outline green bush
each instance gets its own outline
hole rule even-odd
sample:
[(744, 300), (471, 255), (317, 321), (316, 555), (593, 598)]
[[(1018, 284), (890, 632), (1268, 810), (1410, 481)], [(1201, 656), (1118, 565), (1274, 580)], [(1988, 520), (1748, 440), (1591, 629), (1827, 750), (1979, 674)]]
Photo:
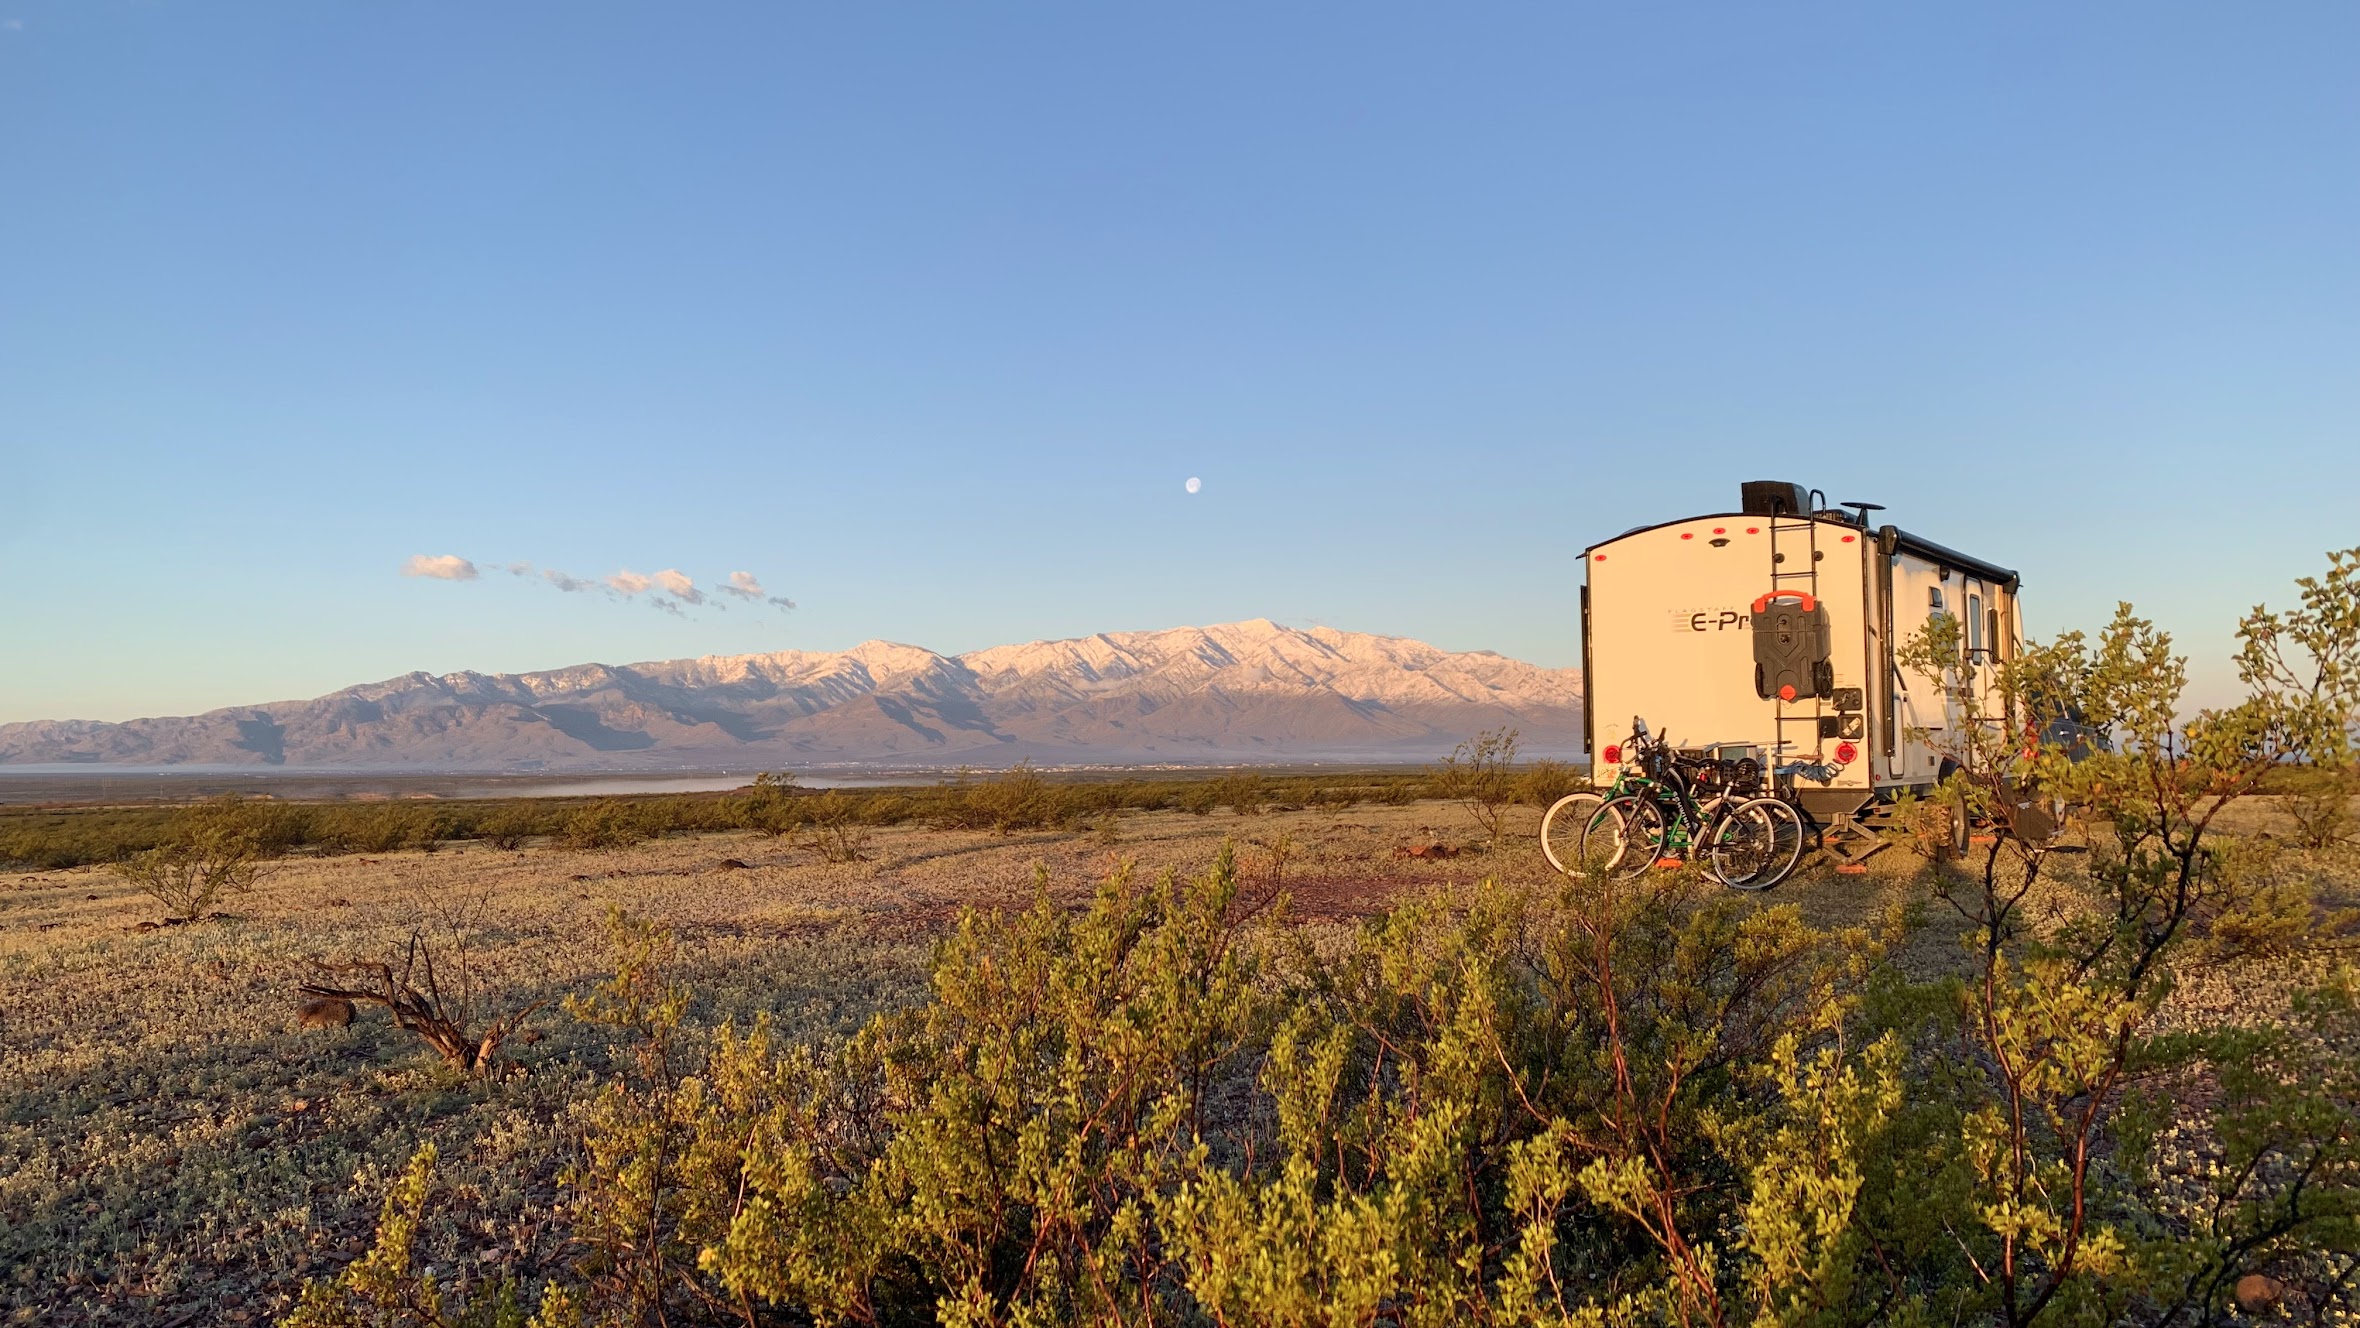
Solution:
[(754, 783), (730, 800), (730, 822), (736, 828), (752, 830), (774, 838), (791, 836), (802, 823), (804, 816), (792, 774), (765, 772), (756, 777)]
[(1003, 834), (1018, 830), (1060, 827), (1073, 822), (1092, 798), (1078, 786), (1053, 786), (1026, 760), (1002, 771), (980, 776), (965, 769), (960, 770), (944, 796), (942, 807), (933, 820), (942, 828), (992, 831)]
[[(1205, 815), (1223, 805), (1269, 806), (1347, 807), (1363, 800), (1399, 804), (1432, 795), (1425, 775), (1414, 772), (1295, 774), (1224, 772), (1146, 780), (1047, 776), (1025, 767), (1023, 773), (967, 778), (942, 785), (840, 791), (859, 806), (857, 817), (873, 827), (919, 821), (939, 826), (991, 829), (1072, 828), (1107, 813), (1182, 810)], [(447, 840), (472, 838), (507, 848), (537, 837), (562, 843), (587, 801), (574, 799), (487, 799), (475, 800), (291, 804), (250, 800), (244, 804), (266, 855), (303, 850), (326, 854), (424, 849)], [(119, 861), (162, 844), (175, 809), (167, 807), (98, 807), (90, 808), (0, 808), (0, 865), (46, 869)], [(778, 776), (737, 793), (645, 795), (598, 800), (629, 811), (643, 836), (746, 830), (789, 837), (802, 822), (811, 793)]]
[(1237, 771), (1224, 776), (1213, 785), (1218, 802), (1227, 805), (1237, 816), (1259, 816), (1272, 799), (1271, 790), (1266, 778), (1257, 771)]
[(472, 818), (470, 827), (475, 836), (494, 848), (511, 851), (523, 848), (530, 837), (547, 832), (544, 819), (523, 808), (501, 806)]
[(2352, 838), (2356, 825), (2351, 804), (2360, 794), (2360, 768), (2312, 768), (2287, 779), (2281, 805), (2296, 824), (2296, 841), (2306, 848), (2324, 849)]
[(807, 840), (827, 863), (841, 864), (863, 861), (870, 857), (871, 831), (865, 816), (869, 803), (839, 790), (830, 790), (805, 801)]
[(567, 817), (555, 838), (562, 847), (578, 850), (603, 850), (634, 846), (656, 836), (662, 829), (661, 823), (644, 809), (615, 799), (602, 799), (577, 809)]
[(1534, 761), (1513, 776), (1510, 786), (1510, 800), (1525, 806), (1545, 810), (1566, 796), (1590, 789), (1590, 781), (1572, 767), (1554, 760), (1543, 759)]
[(167, 908), (171, 920), (191, 922), (205, 918), (227, 897), (250, 890), (264, 868), (266, 820), (235, 795), (225, 795), (185, 809), (173, 817), (160, 844), (115, 864), (115, 874)]

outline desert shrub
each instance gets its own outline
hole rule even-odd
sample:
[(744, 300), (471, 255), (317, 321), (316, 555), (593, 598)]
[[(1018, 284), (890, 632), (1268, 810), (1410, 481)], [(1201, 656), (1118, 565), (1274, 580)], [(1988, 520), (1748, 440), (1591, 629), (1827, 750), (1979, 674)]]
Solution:
[(1588, 789), (1591, 782), (1572, 767), (1559, 761), (1544, 759), (1533, 762), (1513, 777), (1510, 798), (1520, 805), (1544, 810), (1570, 794)]
[(406, 802), (379, 802), (322, 808), (312, 824), (309, 834), (334, 847), (349, 852), (388, 853), (406, 849), (429, 848), (449, 833), (450, 817), (437, 805)]
[(1359, 801), (1358, 791), (1347, 785), (1332, 785), (1321, 783), (1313, 786), (1305, 796), (1305, 805), (1310, 808), (1328, 810), (1347, 810)]
[(868, 859), (872, 833), (864, 817), (865, 801), (838, 790), (830, 790), (805, 801), (806, 827), (804, 839), (828, 863), (839, 864), (859, 862)]
[(161, 844), (115, 865), (117, 875), (165, 907), (173, 920), (194, 921), (209, 915), (224, 898), (249, 890), (263, 870), (263, 833), (255, 814), (235, 795), (226, 795), (185, 809), (173, 818)]
[(1051, 828), (1066, 825), (1080, 815), (1083, 807), (1097, 800), (1086, 790), (1052, 785), (1027, 760), (1001, 771), (981, 776), (962, 768), (947, 791), (942, 809), (935, 817), (936, 824), (945, 828), (993, 831), (1004, 834), (1023, 829)]
[(576, 809), (563, 822), (556, 836), (557, 843), (566, 848), (580, 850), (601, 850), (634, 846), (660, 834), (663, 828), (661, 820), (635, 804), (613, 799), (602, 799)]
[(522, 808), (502, 806), (489, 810), (475, 819), (470, 827), (475, 836), (492, 847), (505, 851), (513, 851), (523, 848), (528, 838), (538, 833), (545, 833), (543, 819)]
[(737, 828), (753, 830), (773, 838), (791, 836), (804, 820), (794, 776), (783, 772), (763, 772), (744, 790), (732, 797), (729, 806), (732, 824)]
[(1256, 816), (1261, 814), (1272, 798), (1267, 779), (1256, 771), (1236, 771), (1222, 777), (1213, 785), (1218, 803), (1228, 805), (1234, 814), (1241, 816)]
[(138, 808), (81, 809), (58, 811), (44, 809), (0, 808), (0, 862), (15, 868), (54, 870), (90, 864), (117, 862), (161, 844), (170, 814), (160, 809)]
[(1517, 778), (1514, 768), (1520, 735), (1512, 727), (1485, 731), (1461, 743), (1430, 774), (1431, 784), (1439, 796), (1460, 803), (1495, 848), (1504, 835), (1509, 808), (1516, 802)]
[(419, 1270), (415, 1243), (426, 1218), (439, 1153), (431, 1141), (416, 1151), (388, 1193), (369, 1250), (332, 1278), (307, 1284), (295, 1309), (281, 1322), (284, 1328), (575, 1328), (581, 1321), (572, 1297), (560, 1287), (548, 1288), (536, 1313), (526, 1316), (516, 1284), (506, 1280), (473, 1297), (462, 1288), (446, 1288), (431, 1269)]
[[(320, 804), (247, 803), (265, 855), (303, 847), (324, 854), (384, 852), (470, 837), (508, 846), (538, 836), (562, 843), (584, 803), (568, 799), (491, 799), (432, 802)], [(161, 844), (175, 810), (156, 807), (0, 808), (0, 865), (46, 869), (115, 862)], [(1040, 777), (1037, 825), (1069, 827), (1090, 822), (1103, 812), (1179, 809), (1209, 813), (1224, 804), (1221, 774), (1149, 780)], [(1338, 775), (1274, 775), (1258, 772), (1261, 805), (1346, 807), (1363, 800), (1402, 805), (1433, 794), (1425, 774), (1405, 771)], [(749, 822), (749, 795), (741, 794), (669, 794), (603, 799), (630, 812), (643, 836), (763, 828)], [(916, 819), (939, 825), (965, 824), (975, 813), (964, 805), (968, 790), (956, 781), (949, 785), (845, 790), (869, 825), (897, 824)], [(790, 794), (797, 807), (810, 794)]]
[(1941, 860), (1949, 852), (1953, 829), (1953, 805), (1938, 789), (1933, 796), (1921, 796), (1913, 791), (1905, 791), (1895, 799), (1879, 836), (1884, 842), (1926, 862)]
[(466, 893), (413, 880), (403, 901), (411, 916), (406, 938), (382, 957), (312, 957), (310, 978), (299, 987), (308, 996), (379, 1006), (387, 1011), (398, 1028), (419, 1038), (455, 1071), (472, 1075), (496, 1075), (503, 1070), (500, 1058), (505, 1044), (548, 1001), (513, 991), (487, 971), (484, 940), (493, 920), (490, 892)]
[(2313, 769), (2287, 781), (2280, 804), (2296, 825), (2296, 841), (2305, 848), (2324, 849), (2351, 838), (2356, 827), (2352, 809), (2353, 799), (2360, 796), (2360, 769), (2348, 768)]

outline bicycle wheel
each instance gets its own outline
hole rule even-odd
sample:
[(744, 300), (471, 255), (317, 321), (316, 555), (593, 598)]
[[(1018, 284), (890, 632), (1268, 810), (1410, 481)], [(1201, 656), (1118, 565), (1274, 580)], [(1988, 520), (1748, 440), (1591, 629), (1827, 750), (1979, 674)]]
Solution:
[(1561, 798), (1547, 810), (1541, 828), (1541, 845), (1545, 857), (1556, 870), (1569, 875), (1580, 874), (1584, 869), (1582, 845), (1591, 823), (1606, 800), (1595, 792), (1581, 792)]
[[(1666, 844), (1669, 825), (1664, 809), (1651, 795), (1627, 795), (1610, 801), (1601, 810), (1601, 816), (1611, 814), (1616, 841), (1612, 855), (1598, 854), (1592, 858), (1604, 869), (1619, 877), (1629, 877), (1643, 874), (1655, 865)], [(1595, 853), (1589, 846), (1585, 846), (1585, 856)]]
[(1757, 815), (1767, 827), (1766, 849), (1761, 869), (1744, 882), (1730, 882), (1736, 889), (1761, 890), (1778, 884), (1793, 872), (1802, 854), (1806, 840), (1806, 829), (1800, 813), (1790, 804), (1773, 796), (1750, 799), (1737, 810), (1740, 815)]
[(1746, 890), (1771, 864), (1776, 829), (1769, 817), (1750, 807), (1723, 808), (1707, 821), (1703, 859), (1708, 872), (1721, 884)]

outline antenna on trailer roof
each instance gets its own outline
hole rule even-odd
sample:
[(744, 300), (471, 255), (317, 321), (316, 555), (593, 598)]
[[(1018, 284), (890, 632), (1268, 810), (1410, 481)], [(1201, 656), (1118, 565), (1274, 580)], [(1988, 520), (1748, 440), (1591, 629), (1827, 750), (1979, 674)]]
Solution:
[(1855, 509), (1856, 513), (1856, 524), (1863, 529), (1868, 528), (1869, 522), (1868, 512), (1885, 510), (1884, 505), (1868, 502), (1847, 501), (1838, 504), (1838, 506)]

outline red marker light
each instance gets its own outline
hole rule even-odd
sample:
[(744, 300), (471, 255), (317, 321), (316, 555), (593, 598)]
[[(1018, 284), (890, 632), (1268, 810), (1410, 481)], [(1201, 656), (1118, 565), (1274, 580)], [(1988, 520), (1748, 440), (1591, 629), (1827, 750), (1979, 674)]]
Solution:
[(1726, 533), (1725, 528), (1716, 527), (1711, 531), (1715, 535), (1721, 535)]
[(1760, 533), (1759, 528), (1751, 527), (1746, 528), (1746, 533), (1750, 535), (1755, 535)]
[(1778, 694), (1782, 700), (1791, 701), (1796, 699), (1797, 691), (1791, 684), (1780, 687)]
[(1693, 534), (1689, 532), (1684, 532), (1679, 536), (1683, 540), (1689, 540), (1693, 539)]
[(1598, 554), (1593, 557), (1595, 557), (1595, 561), (1602, 562), (1606, 560), (1606, 555), (1602, 554)]
[(1622, 757), (1621, 749), (1619, 744), (1611, 744), (1602, 750), (1601, 756), (1607, 764), (1620, 764)]
[(1855, 744), (1848, 741), (1838, 743), (1834, 751), (1834, 758), (1839, 765), (1848, 765), (1858, 757), (1858, 750)]
[(1847, 534), (1841, 537), (1841, 542), (1846, 543), (1850, 543), (1855, 541), (1855, 536)]

